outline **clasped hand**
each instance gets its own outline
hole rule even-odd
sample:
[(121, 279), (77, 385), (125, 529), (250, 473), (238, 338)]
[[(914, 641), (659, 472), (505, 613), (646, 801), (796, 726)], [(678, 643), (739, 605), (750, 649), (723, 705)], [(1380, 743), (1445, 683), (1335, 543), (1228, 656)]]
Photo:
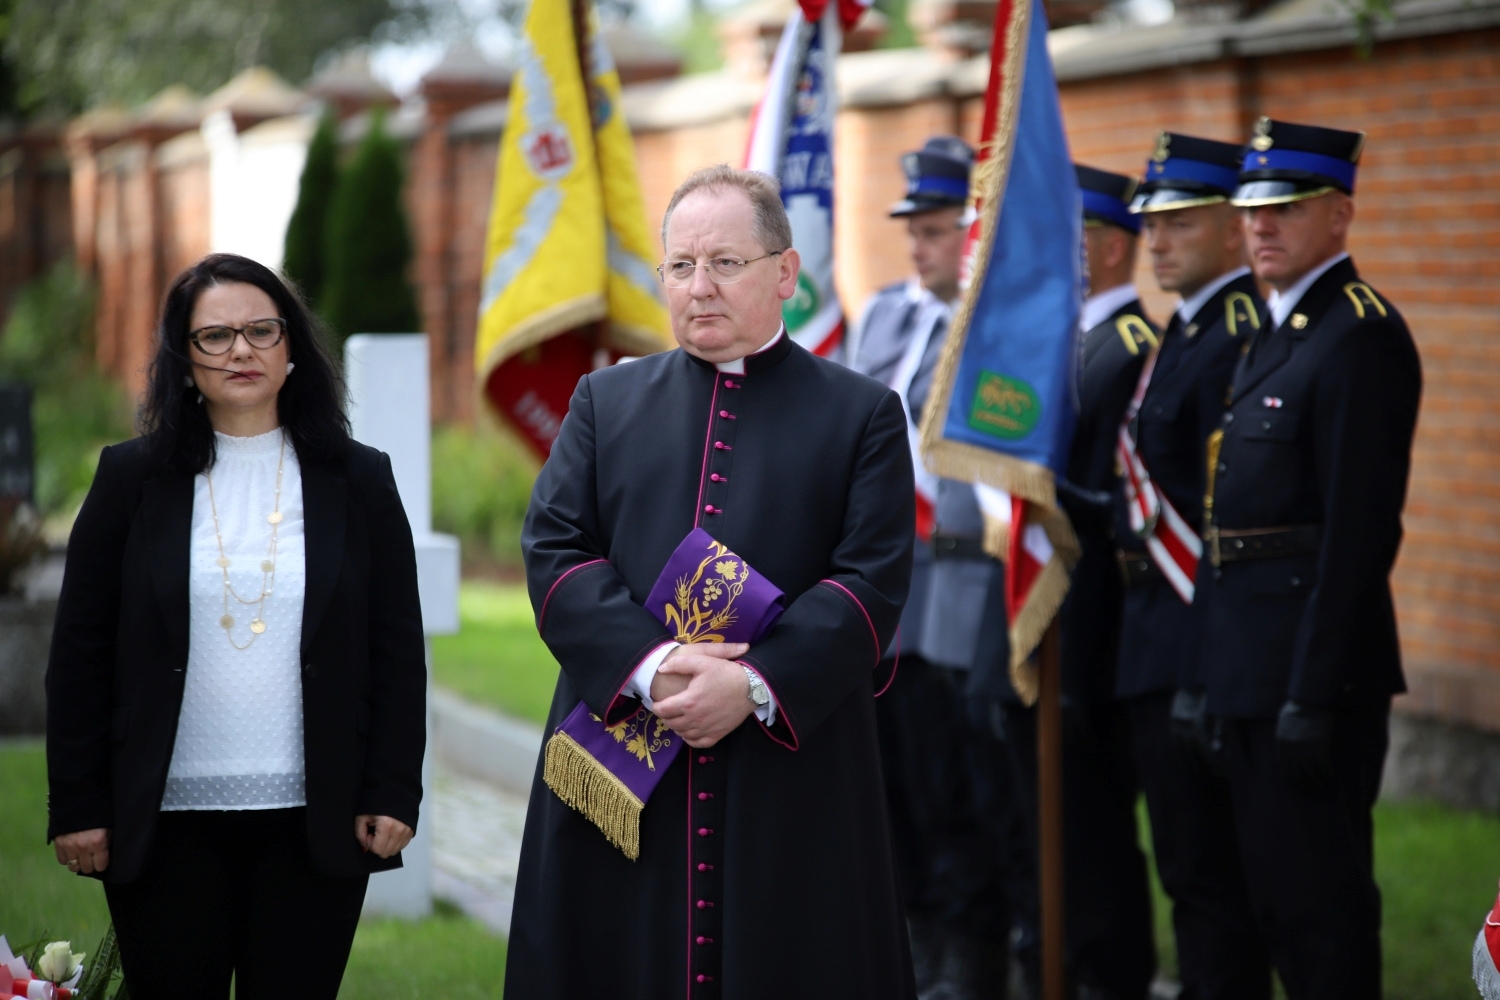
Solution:
[(755, 707), (749, 696), (749, 683), (743, 667), (733, 661), (748, 652), (749, 645), (741, 643), (702, 643), (677, 647), (661, 663), (650, 687), (655, 714), (693, 748), (712, 747), (740, 725)]

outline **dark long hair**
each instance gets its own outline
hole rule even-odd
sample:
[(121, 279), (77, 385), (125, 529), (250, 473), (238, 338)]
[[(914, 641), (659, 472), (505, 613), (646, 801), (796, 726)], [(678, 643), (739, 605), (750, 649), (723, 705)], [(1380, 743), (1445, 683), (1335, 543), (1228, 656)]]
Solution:
[(200, 295), (207, 287), (234, 282), (252, 285), (267, 293), (285, 322), (289, 357), (296, 365), (277, 395), (279, 421), (292, 442), (300, 461), (339, 461), (351, 442), (349, 422), (344, 410), (345, 387), (340, 367), (323, 345), (318, 324), (296, 291), (267, 267), (245, 257), (220, 252), (204, 258), (177, 276), (165, 295), (146, 397), (139, 418), (141, 432), (149, 437), (151, 456), (165, 468), (200, 473), (212, 466), (215, 458), (215, 436), (204, 405), (199, 402), (197, 389), (184, 383), (193, 370), (188, 340), (192, 313)]

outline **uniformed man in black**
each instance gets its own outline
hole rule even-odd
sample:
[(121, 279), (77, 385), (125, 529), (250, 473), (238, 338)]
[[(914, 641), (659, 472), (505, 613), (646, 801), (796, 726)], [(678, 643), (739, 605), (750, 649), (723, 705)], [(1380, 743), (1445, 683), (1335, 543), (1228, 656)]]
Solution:
[[(1140, 219), (1127, 210), (1137, 182), (1129, 177), (1078, 165), (1091, 293), (1083, 305), (1079, 416), (1066, 481), (1059, 481), (1059, 497), (1072, 519), (1083, 548), (1061, 615), (1064, 757), (1065, 910), (1069, 977), (1080, 998), (1144, 1000), (1157, 967), (1145, 859), (1139, 847), (1135, 808), (1139, 788), (1129, 752), (1128, 720), (1113, 691), (1123, 589), (1112, 534), (1109, 494), (1115, 484), (1114, 441), (1143, 364), (1158, 341), (1133, 286)], [(1019, 800), (1034, 842), (1037, 835), (1036, 713), (1013, 701), (1005, 715)], [(1000, 677), (1009, 664), (993, 663), (989, 675)]]
[(1252, 902), (1290, 999), (1381, 996), (1380, 895), (1373, 876), (1372, 819), (1387, 745), (1390, 699), (1405, 689), (1389, 577), (1402, 537), (1401, 519), (1421, 388), (1420, 362), (1409, 330), (1394, 306), (1362, 280), (1344, 247), (1355, 212), (1353, 190), (1364, 134), (1262, 119), (1247, 147), (1234, 203), (1242, 209), (1251, 267), (1273, 290), (1267, 301), (1271, 317), (1236, 370), (1220, 436), (1210, 440), (1209, 525), (1197, 585), (1203, 613), (1200, 667), (1209, 713), (1222, 719), (1222, 749)]
[(1171, 899), (1182, 995), (1190, 1000), (1270, 998), (1270, 959), (1255, 923), (1240, 859), (1227, 782), (1209, 770), (1197, 748), (1211, 738), (1204, 721), (1202, 686), (1197, 677), (1198, 608), (1193, 605), (1195, 576), (1201, 555), (1207, 438), (1220, 424), (1235, 365), (1268, 316), (1245, 260), (1245, 235), (1232, 204), (1241, 158), (1240, 145), (1163, 132), (1146, 167), (1146, 177), (1131, 207), (1143, 221), (1144, 240), (1159, 287), (1181, 298), (1140, 378), (1118, 440), (1117, 466), (1124, 472), (1115, 493), (1115, 533), (1126, 590), (1115, 690), (1128, 709), (1135, 764), (1148, 804), (1158, 872)]
[(962, 223), (974, 154), (961, 139), (940, 135), (901, 159), (908, 195), (890, 209), (890, 217), (905, 221), (916, 275), (876, 292), (857, 325), (847, 357), (850, 367), (885, 382), (903, 398), (911, 423), (917, 486), (918, 528), (912, 588), (889, 659), (900, 657), (892, 684), (876, 706), (896, 859), (908, 918), (918, 993), (921, 1000), (984, 1000), (1005, 995), (1011, 915), (1006, 886), (1007, 841), (1018, 840), (1014, 794), (994, 736), (971, 710), (966, 693), (988, 588), (1002, 578), (999, 564), (980, 551), (981, 521), (972, 485), (932, 477), (915, 453), (915, 432), (958, 296), (958, 278), (965, 229)]

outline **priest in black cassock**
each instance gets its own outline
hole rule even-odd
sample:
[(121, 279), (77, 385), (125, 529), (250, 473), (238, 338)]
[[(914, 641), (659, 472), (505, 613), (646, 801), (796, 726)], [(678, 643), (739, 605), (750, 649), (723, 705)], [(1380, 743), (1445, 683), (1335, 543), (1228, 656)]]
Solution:
[[(910, 998), (915, 996), (905, 924), (894, 875), (875, 727), (874, 698), (890, 680), (878, 667), (897, 626), (910, 581), (914, 525), (913, 476), (902, 403), (888, 387), (809, 353), (786, 336), (780, 306), (796, 292), (799, 260), (774, 178), (720, 166), (695, 173), (677, 190), (666, 212), (662, 275), (678, 349), (594, 372), (581, 380), (532, 498), (523, 534), (529, 588), (541, 636), (563, 667), (549, 718), (549, 736), (581, 702), (607, 726), (650, 708), (686, 745), (667, 766), (639, 815), (639, 859), (633, 861), (590, 820), (563, 802), (537, 773), (529, 806), (510, 937), (505, 995), (516, 1000), (539, 998)], [(642, 606), (676, 547), (701, 527), (784, 593), (785, 614), (756, 644), (676, 644), (670, 631)]]

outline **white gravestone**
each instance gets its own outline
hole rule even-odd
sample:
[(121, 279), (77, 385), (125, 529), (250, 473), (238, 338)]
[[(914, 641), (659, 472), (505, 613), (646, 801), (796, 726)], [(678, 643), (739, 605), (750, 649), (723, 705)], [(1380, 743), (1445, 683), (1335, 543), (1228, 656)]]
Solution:
[[(389, 454), (398, 490), (413, 533), (417, 559), (419, 592), (425, 636), (452, 634), (459, 630), (458, 597), (460, 558), (458, 538), (431, 532), (431, 487), (428, 340), (426, 334), (361, 334), (350, 337), (344, 346), (353, 438)], [(417, 834), (403, 854), (405, 868), (371, 877), (364, 905), (365, 914), (418, 918), (430, 914), (432, 893), (432, 799), (431, 684), (430, 669), (427, 714), (428, 750), (423, 767), (424, 803)]]

